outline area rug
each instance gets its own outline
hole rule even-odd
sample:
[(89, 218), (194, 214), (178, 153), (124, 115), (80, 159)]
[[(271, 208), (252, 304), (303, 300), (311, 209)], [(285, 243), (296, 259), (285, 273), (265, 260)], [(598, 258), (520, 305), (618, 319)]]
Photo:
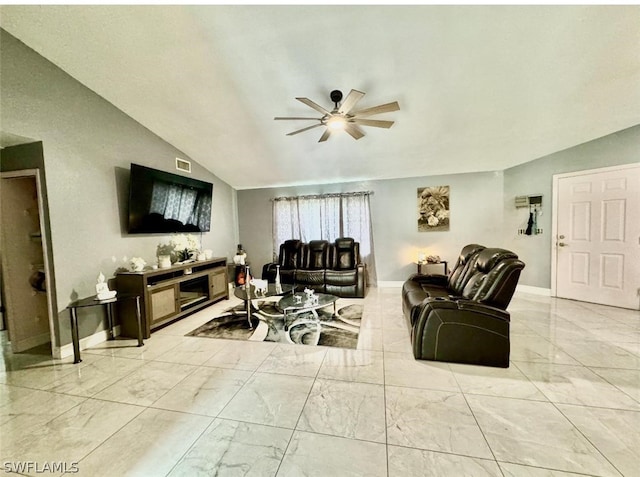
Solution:
[(304, 312), (287, 318), (287, 326), (285, 330), (284, 316), (276, 307), (274, 302), (260, 301), (256, 304), (259, 310), (252, 313), (251, 328), (249, 325), (243, 303), (228, 309), (221, 315), (213, 319), (186, 335), (191, 336), (228, 339), (259, 341), (265, 341), (313, 346), (325, 346), (357, 349), (359, 332), (363, 309), (362, 305), (350, 304), (341, 307), (338, 301), (336, 315), (333, 317), (333, 305), (317, 310), (317, 318), (310, 312)]

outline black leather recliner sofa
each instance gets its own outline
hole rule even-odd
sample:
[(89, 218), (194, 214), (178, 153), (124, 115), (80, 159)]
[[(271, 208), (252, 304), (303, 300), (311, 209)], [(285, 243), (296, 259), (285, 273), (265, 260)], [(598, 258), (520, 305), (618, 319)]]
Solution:
[(337, 238), (333, 243), (323, 240), (313, 240), (307, 243), (295, 239), (287, 240), (279, 246), (279, 253), (278, 262), (264, 265), (261, 277), (271, 282), (275, 281), (276, 265), (280, 265), (280, 278), (282, 283), (298, 285), (300, 289), (307, 287), (321, 293), (326, 293), (341, 297), (351, 297), (364, 298), (366, 290), (366, 269), (359, 252), (359, 243), (352, 238)]
[(515, 290), (521, 271), (525, 265), (513, 252), (499, 248), (489, 248), (476, 244), (471, 244), (464, 247), (449, 276), (439, 275), (413, 275), (404, 283), (402, 292), (403, 312), (410, 325), (413, 352), (416, 359), (420, 359), (503, 367), (509, 367), (510, 341), (509, 335), (510, 315), (506, 310)]

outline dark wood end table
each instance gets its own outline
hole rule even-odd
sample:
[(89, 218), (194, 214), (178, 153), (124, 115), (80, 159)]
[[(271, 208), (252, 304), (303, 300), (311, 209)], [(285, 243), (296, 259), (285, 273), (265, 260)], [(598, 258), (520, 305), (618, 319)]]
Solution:
[(82, 308), (96, 306), (102, 306), (106, 307), (108, 324), (108, 340), (114, 340), (113, 325), (113, 304), (125, 300), (135, 300), (136, 304), (136, 314), (138, 329), (138, 347), (145, 345), (143, 340), (140, 299), (140, 295), (116, 295), (115, 297), (104, 300), (99, 300), (94, 296), (77, 300), (69, 304), (72, 340), (74, 353), (74, 365), (81, 362), (79, 341), (77, 309)]

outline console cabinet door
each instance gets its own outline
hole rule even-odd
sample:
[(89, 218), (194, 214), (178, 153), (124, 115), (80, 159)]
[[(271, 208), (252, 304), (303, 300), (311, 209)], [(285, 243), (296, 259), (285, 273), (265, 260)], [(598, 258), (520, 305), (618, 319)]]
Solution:
[(226, 268), (220, 268), (213, 271), (209, 274), (210, 296), (212, 300), (220, 297), (227, 296), (228, 292), (227, 276), (226, 272)]
[(150, 315), (151, 324), (160, 321), (178, 313), (180, 311), (179, 306), (179, 292), (177, 283), (152, 289), (149, 293), (150, 310), (149, 317)]

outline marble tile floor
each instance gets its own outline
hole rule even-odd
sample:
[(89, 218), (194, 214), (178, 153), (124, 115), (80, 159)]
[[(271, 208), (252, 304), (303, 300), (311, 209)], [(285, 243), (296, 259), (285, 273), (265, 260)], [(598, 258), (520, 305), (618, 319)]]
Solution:
[[(413, 360), (398, 288), (371, 289), (364, 301), (364, 314), (358, 350), (210, 339), (183, 336), (233, 304), (226, 300), (154, 333), (142, 349), (125, 339), (102, 343), (83, 352), (83, 363), (74, 366), (70, 358), (58, 362), (37, 351), (12, 355), (4, 332), (0, 332), (3, 365), (0, 369), (0, 475), (43, 475), (33, 470), (13, 474), (17, 463), (66, 463), (69, 475), (94, 476), (460, 476), (553, 477), (586, 476), (640, 476), (640, 312), (518, 293), (509, 307), (512, 317), (511, 367), (503, 369)], [(44, 475), (62, 475), (56, 468)]]

